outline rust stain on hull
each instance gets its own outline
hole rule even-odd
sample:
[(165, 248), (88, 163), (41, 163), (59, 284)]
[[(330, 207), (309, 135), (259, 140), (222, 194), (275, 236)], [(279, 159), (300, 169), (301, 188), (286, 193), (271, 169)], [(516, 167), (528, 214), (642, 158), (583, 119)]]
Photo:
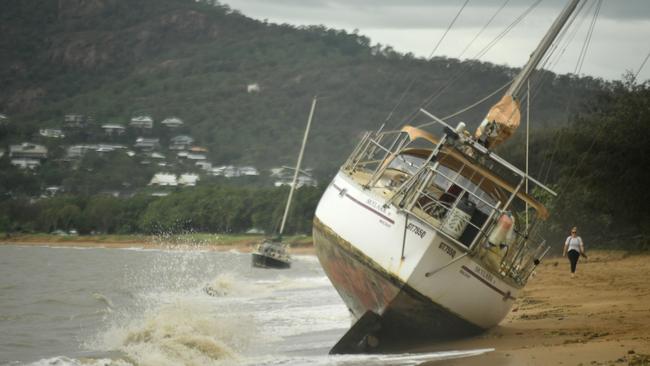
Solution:
[(359, 318), (367, 311), (372, 311), (381, 316), (381, 337), (405, 339), (412, 338), (442, 338), (455, 337), (480, 333), (483, 329), (463, 319), (424, 296), (389, 272), (358, 250), (315, 217), (313, 228), (313, 235), (316, 253), (323, 268), (341, 297), (355, 317)]

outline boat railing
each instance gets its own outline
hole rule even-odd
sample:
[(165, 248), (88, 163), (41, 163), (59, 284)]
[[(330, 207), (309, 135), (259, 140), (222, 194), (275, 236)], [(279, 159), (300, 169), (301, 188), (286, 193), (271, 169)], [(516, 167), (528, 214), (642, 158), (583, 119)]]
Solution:
[(342, 167), (346, 171), (355, 171), (362, 168), (372, 173), (373, 177), (376, 176), (380, 169), (390, 156), (400, 150), (408, 137), (406, 133), (398, 131), (374, 132), (370, 131), (364, 134), (361, 140)]
[[(447, 169), (434, 159), (421, 159), (419, 164), (413, 164), (399, 185), (392, 188), (393, 192), (387, 204), (393, 203), (403, 210), (423, 221), (454, 243), (459, 249), (477, 257), (496, 273), (512, 279), (516, 283), (524, 284), (548, 249), (544, 242), (534, 241), (529, 236), (531, 226), (515, 231), (505, 247), (502, 243), (490, 243), (489, 236), (501, 215), (512, 215), (514, 199), (521, 183), (505, 202), (489, 198), (480, 188), (481, 180), (474, 184), (463, 174), (464, 164), (459, 169), (453, 170)], [(361, 171), (366, 172), (365, 188), (374, 188), (390, 162), (402, 152), (409, 140), (408, 134), (400, 131), (366, 132), (342, 168), (349, 173)], [(473, 215), (463, 214), (459, 206), (465, 205), (467, 201), (474, 203), (475, 209)], [(433, 150), (431, 154), (437, 154), (445, 143), (444, 136)], [(450, 187), (455, 187), (455, 192), (449, 192)]]

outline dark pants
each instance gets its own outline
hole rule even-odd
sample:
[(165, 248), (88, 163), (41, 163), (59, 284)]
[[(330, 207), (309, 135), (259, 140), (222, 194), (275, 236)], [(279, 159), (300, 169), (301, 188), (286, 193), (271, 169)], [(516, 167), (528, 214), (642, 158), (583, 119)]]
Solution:
[(569, 252), (568, 250), (568, 257), (570, 261), (571, 267), (571, 273), (575, 273), (576, 268), (578, 260), (580, 256), (580, 254), (578, 251), (574, 250), (570, 250)]

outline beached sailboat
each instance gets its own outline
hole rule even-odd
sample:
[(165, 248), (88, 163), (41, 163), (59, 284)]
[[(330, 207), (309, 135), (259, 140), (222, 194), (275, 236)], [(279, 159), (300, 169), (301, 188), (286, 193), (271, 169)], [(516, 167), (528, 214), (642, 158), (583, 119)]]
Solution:
[(330, 353), (347, 353), (362, 352), (394, 340), (433, 338), (474, 334), (497, 325), (507, 314), (534, 270), (549, 249), (544, 241), (533, 234), (536, 223), (548, 217), (547, 209), (523, 189), (529, 182), (554, 195), (553, 191), (494, 153), (490, 150), (508, 138), (518, 126), (520, 118), (519, 98), (531, 74), (577, 6), (579, 0), (572, 0), (561, 13), (500, 101), (492, 107), (474, 135), (470, 134), (462, 123), (455, 128), (423, 109), (419, 110), (445, 131), (439, 136), (408, 124), (398, 131), (367, 132), (324, 192), (316, 211), (313, 224), (313, 235), (317, 256), (327, 275), (357, 321), (332, 349)]
[(289, 244), (282, 241), (282, 237), (289, 212), (293, 195), (298, 183), (298, 177), (307, 140), (317, 100), (318, 99), (314, 98), (311, 107), (309, 115), (295, 169), (294, 174), (281, 223), (277, 235), (260, 243), (252, 254), (252, 265), (255, 267), (285, 269), (290, 268), (291, 264), (291, 258), (289, 252)]

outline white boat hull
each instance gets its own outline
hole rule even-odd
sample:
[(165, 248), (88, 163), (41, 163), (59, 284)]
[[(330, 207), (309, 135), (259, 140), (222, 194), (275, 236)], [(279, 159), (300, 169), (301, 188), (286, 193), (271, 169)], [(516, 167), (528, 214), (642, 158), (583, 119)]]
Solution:
[(388, 332), (399, 331), (400, 338), (406, 335), (441, 337), (475, 333), (496, 325), (506, 316), (518, 294), (519, 289), (499, 279), (470, 256), (465, 254), (465, 250), (423, 221), (391, 205), (384, 207), (385, 199), (377, 193), (362, 187), (343, 172), (339, 172), (325, 192), (317, 208), (314, 221), (314, 241), (318, 257), (329, 278), (356, 318), (360, 318), (366, 311), (373, 311), (384, 319), (382, 329)]

